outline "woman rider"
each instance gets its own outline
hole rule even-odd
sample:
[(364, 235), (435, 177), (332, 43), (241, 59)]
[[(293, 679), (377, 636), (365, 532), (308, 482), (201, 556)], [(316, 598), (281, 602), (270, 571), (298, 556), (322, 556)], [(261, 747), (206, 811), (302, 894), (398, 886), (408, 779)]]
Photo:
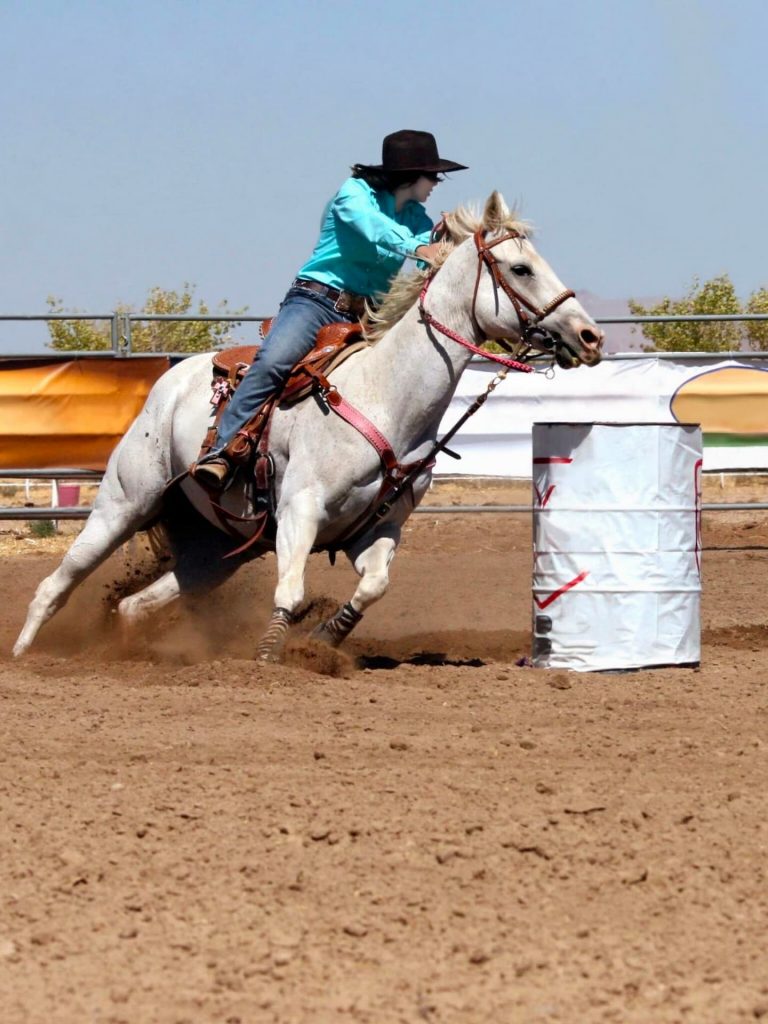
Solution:
[(423, 206), (443, 172), (467, 169), (464, 165), (440, 158), (433, 134), (404, 129), (383, 138), (381, 166), (357, 165), (325, 209), (319, 240), (309, 260), (304, 264), (290, 288), (258, 354), (220, 420), (213, 454), (194, 467), (193, 476), (210, 487), (223, 488), (231, 470), (226, 448), (272, 393), (280, 389), (293, 366), (313, 348), (320, 327), (338, 321), (356, 322), (363, 313), (366, 300), (373, 303), (377, 295), (384, 293), (407, 257), (433, 259), (437, 246), (429, 243), (433, 225)]

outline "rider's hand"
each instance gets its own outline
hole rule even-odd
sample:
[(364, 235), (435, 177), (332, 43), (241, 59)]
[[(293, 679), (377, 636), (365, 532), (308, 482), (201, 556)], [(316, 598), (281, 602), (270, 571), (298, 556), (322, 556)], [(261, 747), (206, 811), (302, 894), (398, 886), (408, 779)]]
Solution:
[(415, 251), (415, 256), (421, 260), (429, 263), (434, 262), (441, 248), (441, 243), (430, 243), (432, 244), (419, 246)]

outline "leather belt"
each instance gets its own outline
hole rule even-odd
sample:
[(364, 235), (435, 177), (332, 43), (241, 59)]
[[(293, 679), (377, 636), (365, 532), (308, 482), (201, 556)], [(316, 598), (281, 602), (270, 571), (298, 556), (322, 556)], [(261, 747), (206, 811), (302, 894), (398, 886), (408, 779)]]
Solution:
[(334, 308), (339, 312), (361, 317), (365, 311), (365, 302), (369, 301), (367, 297), (350, 292), (333, 288), (320, 282), (309, 279), (296, 278), (292, 283), (292, 287), (308, 290), (328, 298), (334, 302)]

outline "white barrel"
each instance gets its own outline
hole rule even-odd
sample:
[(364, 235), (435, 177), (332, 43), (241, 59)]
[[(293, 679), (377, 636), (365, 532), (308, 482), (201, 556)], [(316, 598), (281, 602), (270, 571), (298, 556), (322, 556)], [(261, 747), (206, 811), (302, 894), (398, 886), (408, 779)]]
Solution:
[(700, 529), (702, 446), (700, 426), (684, 424), (541, 423), (533, 425), (533, 514), (534, 536), (533, 599), (533, 665), (587, 671), (698, 664), (700, 657), (701, 546)]

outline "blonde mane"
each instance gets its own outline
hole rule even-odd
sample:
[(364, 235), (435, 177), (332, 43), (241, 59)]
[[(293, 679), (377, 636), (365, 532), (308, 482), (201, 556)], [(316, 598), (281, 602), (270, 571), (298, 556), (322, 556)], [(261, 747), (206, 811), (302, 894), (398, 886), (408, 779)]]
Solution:
[[(402, 318), (415, 303), (428, 277), (439, 269), (456, 246), (484, 226), (483, 217), (473, 207), (461, 206), (452, 212), (444, 215), (446, 235), (436, 258), (429, 267), (397, 275), (388, 291), (383, 297), (377, 311), (367, 308), (363, 328), (364, 337), (371, 343), (378, 341)], [(531, 226), (519, 219), (517, 210), (505, 211), (503, 218), (493, 225), (493, 230), (516, 231), (522, 236), (531, 236)]]

